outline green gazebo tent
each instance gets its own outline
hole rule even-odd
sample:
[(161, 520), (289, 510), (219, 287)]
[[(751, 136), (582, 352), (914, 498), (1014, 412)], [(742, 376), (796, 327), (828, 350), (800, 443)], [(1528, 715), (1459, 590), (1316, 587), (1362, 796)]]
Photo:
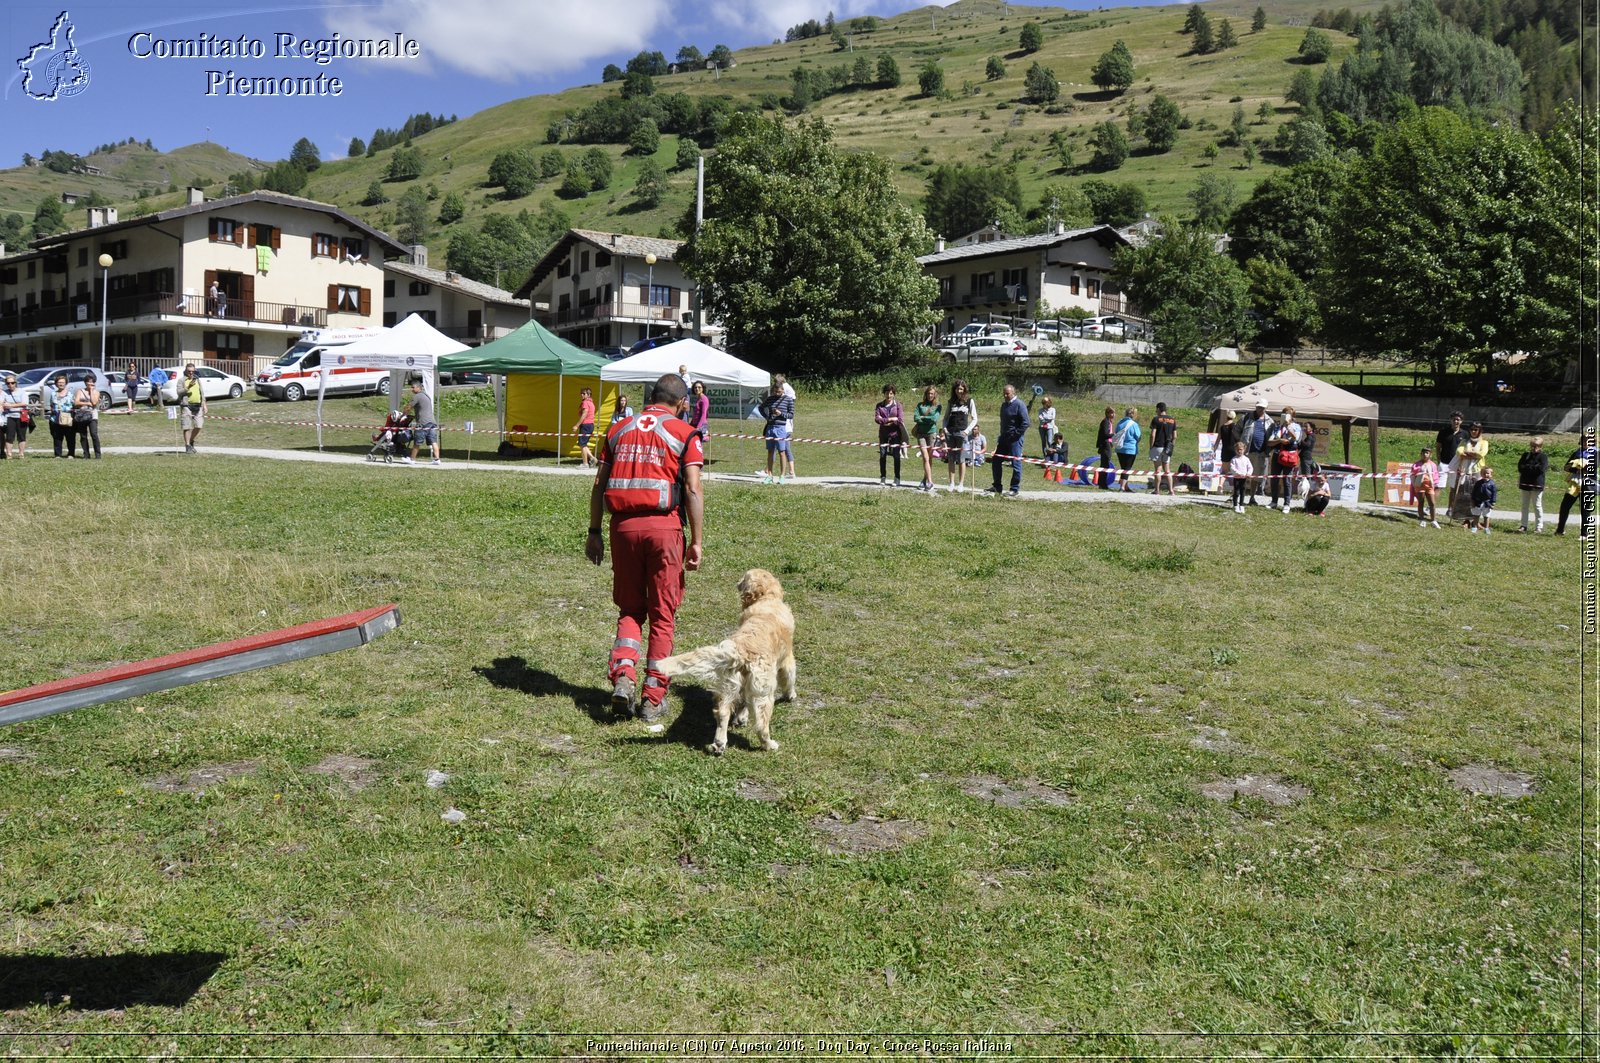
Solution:
[[(618, 392), (617, 384), (601, 382), (600, 371), (607, 363), (605, 356), (584, 350), (559, 337), (533, 320), (511, 333), (479, 347), (439, 359), (439, 369), (453, 373), (478, 371), (494, 374), (500, 433), (513, 443), (533, 449), (546, 449), (575, 456), (578, 452), (576, 437), (569, 433), (579, 416), (580, 389), (590, 387), (596, 404), (597, 433), (609, 422)], [(555, 440), (549, 447), (541, 444), (547, 437)]]

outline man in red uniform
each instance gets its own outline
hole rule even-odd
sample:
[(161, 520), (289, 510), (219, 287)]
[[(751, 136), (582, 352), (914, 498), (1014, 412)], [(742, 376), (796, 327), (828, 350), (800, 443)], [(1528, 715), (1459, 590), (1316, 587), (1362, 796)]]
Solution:
[[(698, 570), (702, 557), (703, 503), (700, 474), (704, 459), (699, 437), (681, 416), (687, 406), (687, 393), (681, 376), (669, 373), (657, 380), (644, 411), (612, 425), (601, 447), (597, 475), (591, 494), (586, 557), (597, 566), (604, 560), (605, 547), (601, 534), (602, 511), (610, 511), (614, 601), (620, 613), (607, 676), (613, 685), (612, 706), (616, 716), (638, 715), (649, 722), (661, 715), (668, 682), (655, 663), (672, 655), (675, 613), (683, 598), (686, 570)], [(637, 670), (645, 622), (650, 628), (641, 702)], [(685, 545), (680, 509), (687, 517), (689, 539)]]

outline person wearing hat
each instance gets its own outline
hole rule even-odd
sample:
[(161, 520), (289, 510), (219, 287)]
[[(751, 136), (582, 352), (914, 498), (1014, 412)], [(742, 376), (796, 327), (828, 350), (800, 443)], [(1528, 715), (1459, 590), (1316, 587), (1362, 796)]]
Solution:
[(1265, 402), (1257, 401), (1254, 405), (1252, 414), (1243, 421), (1239, 431), (1239, 440), (1246, 443), (1247, 454), (1251, 461), (1253, 472), (1249, 493), (1249, 505), (1257, 505), (1261, 480), (1267, 473), (1268, 442), (1272, 439), (1276, 424), (1268, 413)]

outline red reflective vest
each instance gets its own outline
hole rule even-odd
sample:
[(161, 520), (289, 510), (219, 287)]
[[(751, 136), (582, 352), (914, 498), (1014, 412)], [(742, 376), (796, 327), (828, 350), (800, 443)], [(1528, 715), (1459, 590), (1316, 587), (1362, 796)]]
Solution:
[(608, 472), (604, 493), (606, 510), (616, 516), (627, 516), (675, 513), (680, 503), (680, 471), (687, 465), (704, 465), (702, 444), (691, 426), (662, 405), (650, 405), (638, 414), (610, 427), (598, 458)]

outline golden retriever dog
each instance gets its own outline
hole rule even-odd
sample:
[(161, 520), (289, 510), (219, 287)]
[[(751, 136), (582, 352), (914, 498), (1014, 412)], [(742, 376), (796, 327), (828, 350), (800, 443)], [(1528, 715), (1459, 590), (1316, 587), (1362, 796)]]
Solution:
[(775, 700), (791, 700), (795, 697), (796, 665), (793, 646), (794, 620), (778, 578), (765, 569), (748, 570), (737, 584), (743, 609), (737, 630), (723, 642), (664, 659), (658, 666), (665, 675), (713, 682), (715, 688), (717, 731), (707, 751), (718, 756), (726, 751), (729, 722), (742, 725), (747, 718), (753, 718), (757, 735), (768, 751), (780, 748), (769, 732)]

